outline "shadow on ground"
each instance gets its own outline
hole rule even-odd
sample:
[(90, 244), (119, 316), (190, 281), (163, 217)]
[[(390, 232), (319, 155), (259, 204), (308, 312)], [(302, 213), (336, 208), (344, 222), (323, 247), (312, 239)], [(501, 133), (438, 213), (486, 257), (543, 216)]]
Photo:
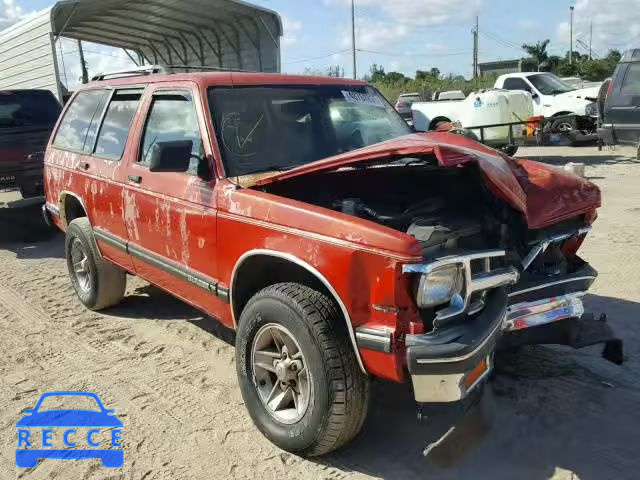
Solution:
[(151, 318), (157, 320), (185, 320), (231, 345), (235, 344), (235, 332), (222, 324), (218, 321), (153, 285), (147, 284), (129, 293), (121, 303), (105, 312), (112, 316), (134, 319), (142, 317)]
[(470, 412), (454, 433), (426, 458), (421, 453), (432, 434), (429, 422), (417, 422), (410, 391), (406, 386), (379, 382), (374, 386), (370, 413), (361, 435), (351, 445), (322, 460), (332, 466), (385, 478), (400, 478), (522, 480), (563, 479), (598, 480), (608, 478), (637, 479), (640, 462), (637, 452), (640, 418), (640, 363), (636, 354), (640, 329), (631, 324), (640, 316), (640, 303), (589, 294), (586, 303), (598, 311), (607, 311), (612, 324), (627, 341), (628, 360), (621, 368), (600, 358), (600, 346), (578, 351), (566, 347), (546, 346), (528, 346), (515, 353), (502, 353), (496, 359), (496, 376), (486, 389), (482, 403)]
[(40, 207), (36, 206), (18, 210), (0, 209), (0, 249), (14, 251), (18, 259), (25, 259), (64, 258), (64, 236), (58, 229), (47, 227), (42, 219)]
[[(331, 467), (389, 479), (396, 478), (523, 480), (563, 479), (598, 480), (607, 478), (636, 479), (640, 468), (640, 457), (637, 453), (640, 419), (640, 364), (637, 353), (640, 328), (633, 322), (640, 317), (640, 303), (588, 294), (585, 304), (596, 312), (606, 311), (615, 330), (621, 333), (626, 342), (627, 362), (620, 367), (601, 359), (599, 346), (577, 351), (567, 347), (547, 346), (528, 346), (514, 353), (501, 353), (496, 357), (496, 376), (487, 387), (480, 403), (469, 411), (453, 432), (425, 458), (422, 452), (430, 441), (440, 435), (442, 425), (435, 419), (418, 422), (410, 385), (375, 380), (372, 386), (372, 400), (368, 418), (360, 435), (348, 446), (326, 457), (313, 460)], [(108, 314), (135, 318), (141, 316), (153, 318), (184, 319), (232, 345), (234, 332), (155, 287), (144, 287)]]

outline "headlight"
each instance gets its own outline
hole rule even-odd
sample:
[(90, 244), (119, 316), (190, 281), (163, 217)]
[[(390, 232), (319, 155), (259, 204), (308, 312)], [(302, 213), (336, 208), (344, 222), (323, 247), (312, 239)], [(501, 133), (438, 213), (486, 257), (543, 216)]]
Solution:
[(420, 308), (432, 307), (450, 302), (454, 295), (459, 294), (462, 288), (463, 278), (459, 266), (455, 265), (445, 265), (431, 272), (421, 275), (418, 286), (417, 293), (417, 303)]
[(593, 102), (586, 105), (585, 110), (585, 115), (590, 116), (598, 116), (598, 108), (597, 103)]

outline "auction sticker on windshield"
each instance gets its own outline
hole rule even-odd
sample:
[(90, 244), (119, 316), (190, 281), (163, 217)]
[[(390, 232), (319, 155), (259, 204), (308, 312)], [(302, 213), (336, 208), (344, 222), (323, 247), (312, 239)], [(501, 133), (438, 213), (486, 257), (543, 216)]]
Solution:
[(352, 103), (371, 106), (381, 108), (385, 108), (384, 101), (377, 95), (345, 90), (342, 90), (341, 92), (347, 102)]
[[(76, 391), (47, 392), (41, 396), (34, 408), (24, 410), (24, 416), (17, 422), (18, 432), (18, 446), (15, 452), (15, 464), (21, 468), (34, 468), (40, 459), (100, 459), (105, 468), (120, 468), (124, 462), (124, 451), (122, 447), (122, 423), (114, 414), (114, 410), (105, 408), (96, 393)], [(53, 408), (63, 406), (67, 408)]]

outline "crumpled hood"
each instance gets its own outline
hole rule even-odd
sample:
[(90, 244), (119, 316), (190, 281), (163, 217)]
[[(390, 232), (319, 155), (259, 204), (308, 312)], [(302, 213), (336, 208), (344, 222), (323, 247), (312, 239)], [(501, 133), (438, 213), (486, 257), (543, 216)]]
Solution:
[(491, 192), (523, 214), (529, 228), (533, 229), (542, 228), (578, 215), (592, 211), (600, 206), (600, 191), (594, 184), (568, 172), (529, 160), (516, 160), (470, 139), (456, 134), (440, 132), (432, 132), (408, 135), (325, 159), (286, 171), (262, 175), (249, 183), (244, 182), (244, 186), (260, 186), (312, 173), (334, 170), (359, 163), (384, 161), (389, 158), (434, 155), (440, 166), (450, 168), (477, 163)]

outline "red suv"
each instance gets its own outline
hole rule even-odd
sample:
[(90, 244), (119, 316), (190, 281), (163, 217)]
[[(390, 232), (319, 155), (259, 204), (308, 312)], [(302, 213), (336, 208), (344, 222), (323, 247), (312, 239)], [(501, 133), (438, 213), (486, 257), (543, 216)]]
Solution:
[(480, 390), (491, 368), (496, 344), (548, 342), (578, 346), (606, 340), (609, 359), (618, 345), (605, 324), (586, 317), (580, 299), (598, 274), (575, 254), (595, 217), (601, 199), (597, 187), (581, 178), (531, 161), (515, 160), (466, 138), (446, 133), (415, 134), (377, 90), (360, 81), (251, 73), (146, 75), (91, 83), (75, 94), (65, 109), (46, 152), (45, 169), (46, 196), (45, 214), (66, 232), (66, 255), (71, 281), (82, 303), (94, 311), (112, 306), (123, 298), (127, 273), (140, 276), (235, 329), (238, 382), (248, 410), (258, 428), (279, 447), (303, 455), (321, 455), (345, 444), (358, 433), (366, 416), (371, 376), (402, 382), (410, 378), (418, 404), (457, 405)]

